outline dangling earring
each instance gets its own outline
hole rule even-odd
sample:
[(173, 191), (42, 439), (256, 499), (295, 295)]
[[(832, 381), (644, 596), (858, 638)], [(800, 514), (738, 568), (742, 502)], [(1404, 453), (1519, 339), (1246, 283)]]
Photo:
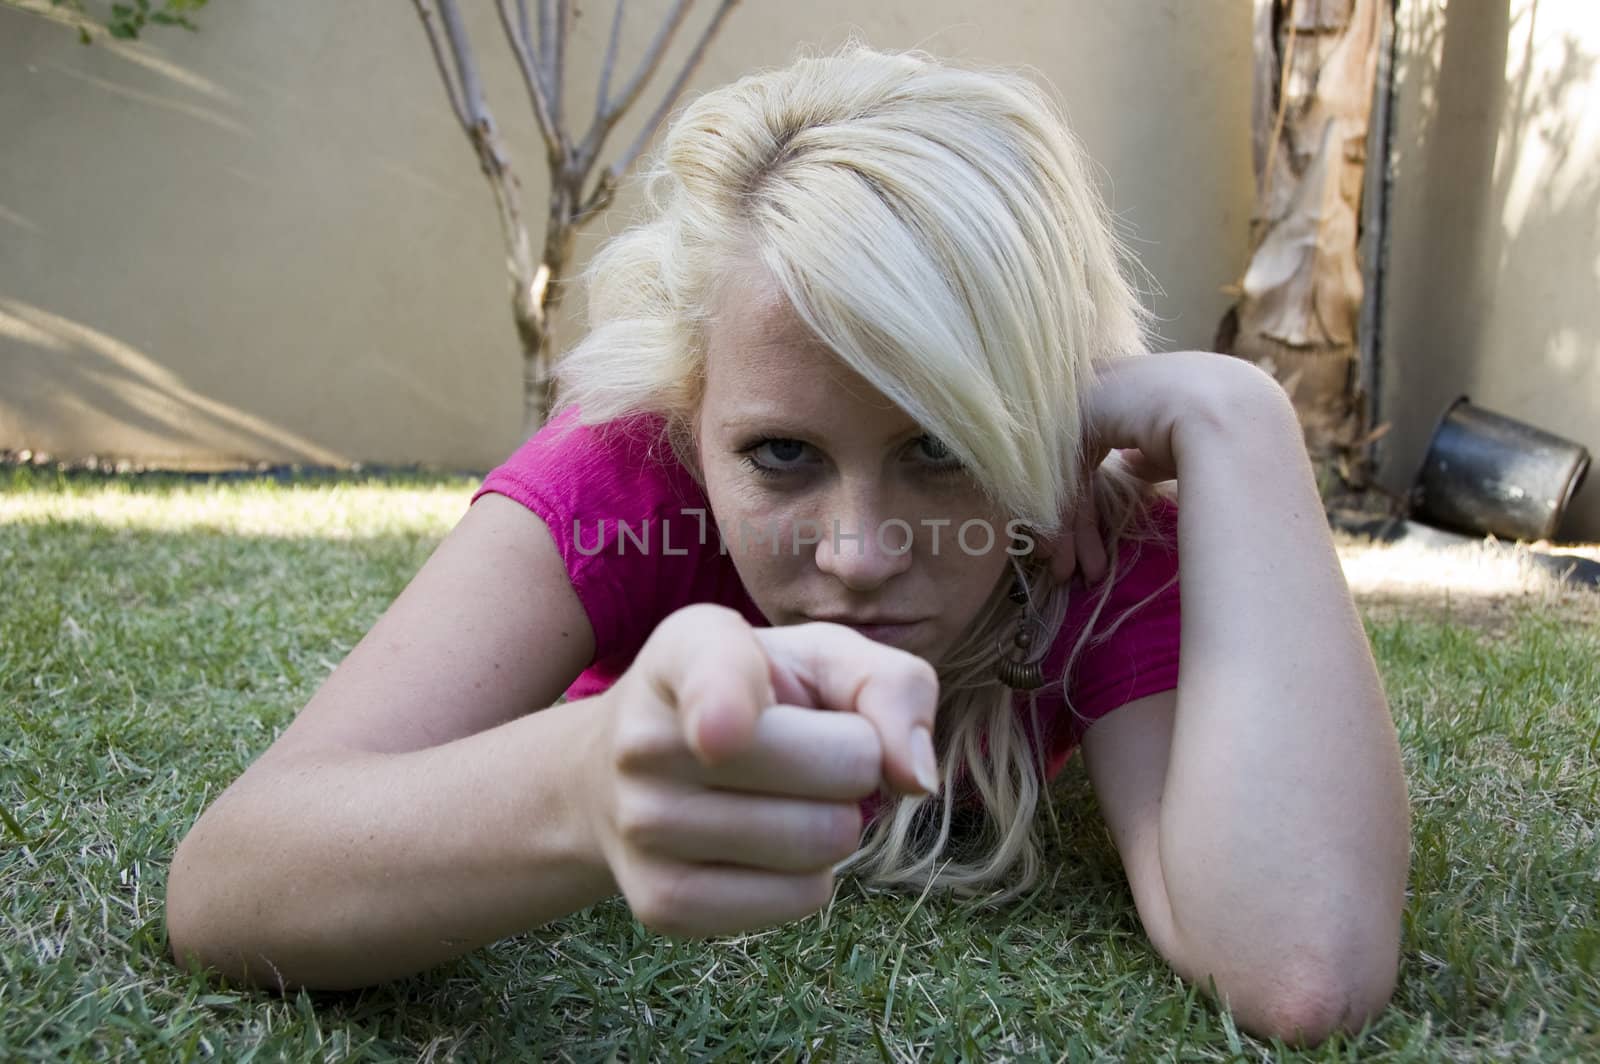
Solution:
[[(998, 642), (999, 657), (995, 669), (996, 678), (1005, 685), (1020, 690), (1035, 690), (1043, 685), (1042, 654), (1035, 658), (1038, 644), (1042, 643), (1043, 627), (1034, 611), (1026, 606), (1010, 631), (1011, 637), (1009, 647), (1003, 633)], [(1019, 577), (1010, 595), (1013, 602), (1026, 602), (1026, 591)]]

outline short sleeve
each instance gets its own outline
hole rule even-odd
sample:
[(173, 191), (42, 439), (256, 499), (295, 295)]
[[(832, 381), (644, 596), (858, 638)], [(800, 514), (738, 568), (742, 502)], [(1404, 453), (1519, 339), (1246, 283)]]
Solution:
[(592, 625), (596, 645), (595, 664), (607, 676), (617, 675), (634, 656), (661, 618), (678, 606), (703, 596), (696, 584), (705, 583), (705, 516), (704, 493), (667, 446), (660, 418), (646, 415), (600, 425), (580, 424), (576, 406), (562, 410), (485, 479), (472, 501), (492, 492), (516, 500), (545, 522), (563, 559), (571, 584)]
[[(1123, 544), (1114, 584), (1073, 669), (1069, 684), (1069, 705), (1064, 737), (1068, 748), (1076, 746), (1089, 725), (1127, 702), (1177, 687), (1180, 643), (1180, 600), (1176, 505), (1159, 498), (1150, 509), (1151, 538)], [(1086, 611), (1094, 605), (1092, 590), (1079, 608)]]

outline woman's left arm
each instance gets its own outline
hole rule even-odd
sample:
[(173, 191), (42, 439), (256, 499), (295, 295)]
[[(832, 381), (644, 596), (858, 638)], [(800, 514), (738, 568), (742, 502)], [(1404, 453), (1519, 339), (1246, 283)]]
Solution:
[(1277, 383), (1249, 363), (1217, 354), (1185, 353), (1132, 357), (1105, 365), (1088, 404), (1091, 430), (1102, 447), (1138, 447), (1146, 469), (1178, 479), (1182, 628), (1178, 691), (1125, 706), (1091, 727), (1083, 740), (1084, 757), (1152, 937), (1180, 975), (1222, 995), (1253, 1032), (1313, 1043), (1337, 1029), (1355, 1030), (1386, 1005), (1395, 983), (1409, 856), (1409, 810), (1396, 733), (1369, 646), (1339, 565), (1293, 407)]

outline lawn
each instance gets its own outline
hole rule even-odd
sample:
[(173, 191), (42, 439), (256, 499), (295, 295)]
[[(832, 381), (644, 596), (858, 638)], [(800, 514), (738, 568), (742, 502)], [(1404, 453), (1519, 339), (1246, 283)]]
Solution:
[(296, 484), (127, 480), (0, 469), (0, 738), (1, 1059), (626, 1059), (938, 1060), (1525, 1059), (1600, 1058), (1600, 595), (1501, 589), (1409, 600), (1373, 593), (1367, 620), (1404, 748), (1416, 828), (1400, 982), (1392, 1007), (1365, 1033), (1300, 1055), (1254, 1040), (1172, 974), (1145, 940), (1079, 761), (1070, 763), (1057, 788), (1063, 833), (1050, 843), (1055, 873), (1024, 901), (994, 912), (949, 900), (865, 894), (846, 880), (829, 911), (779, 929), (706, 943), (675, 943), (646, 932), (613, 900), (413, 978), (361, 992), (280, 996), (204, 982), (173, 966), (166, 949), (161, 903), (170, 853), (205, 806), (260, 753), (402, 587), (465, 508), (474, 482), (460, 478), (340, 479)]

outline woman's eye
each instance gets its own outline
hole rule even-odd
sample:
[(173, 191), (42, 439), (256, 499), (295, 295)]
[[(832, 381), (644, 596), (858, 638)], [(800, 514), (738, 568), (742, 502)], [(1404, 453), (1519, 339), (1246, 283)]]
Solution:
[[(800, 473), (814, 465), (810, 444), (791, 438), (768, 437), (757, 441), (739, 449), (742, 465), (753, 472), (771, 478)], [(922, 435), (912, 442), (911, 459), (926, 472), (937, 475), (958, 472), (964, 468), (961, 462), (942, 441), (932, 435)]]
[(740, 450), (743, 464), (753, 471), (766, 476), (775, 477), (794, 471), (804, 464), (801, 460), (805, 455), (808, 446), (801, 441), (785, 438), (766, 438)]
[(961, 468), (961, 463), (943, 442), (931, 435), (925, 435), (918, 438), (915, 443), (925, 464), (937, 472), (953, 471)]
[(805, 445), (799, 441), (788, 439), (775, 439), (766, 442), (771, 457), (775, 459), (778, 464), (786, 464), (798, 460), (804, 452)]

